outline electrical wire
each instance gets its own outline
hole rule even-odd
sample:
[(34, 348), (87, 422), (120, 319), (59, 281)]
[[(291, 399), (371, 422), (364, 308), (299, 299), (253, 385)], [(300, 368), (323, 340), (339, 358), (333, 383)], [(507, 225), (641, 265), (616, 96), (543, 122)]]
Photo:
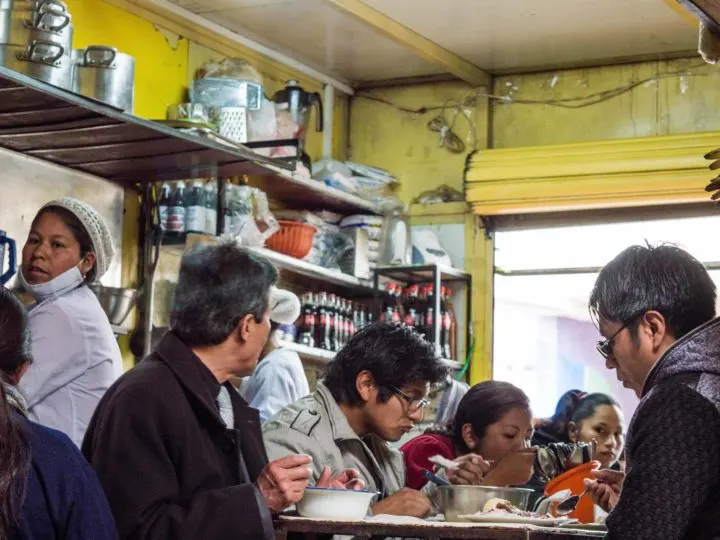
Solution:
[[(640, 86), (665, 79), (686, 76), (694, 77), (699, 76), (709, 76), (711, 73), (697, 73), (692, 71), (707, 66), (703, 63), (682, 70), (659, 74), (613, 88), (581, 96), (544, 100), (530, 99), (515, 97), (509, 94), (501, 95), (485, 92), (478, 88), (467, 93), (466, 97), (460, 103), (462, 107), (474, 106), (478, 98), (484, 98), (499, 102), (499, 104), (525, 104), (544, 105), (565, 108), (576, 109), (590, 106), (604, 102), (629, 92)], [(355, 94), (356, 98), (366, 99), (384, 104), (402, 112), (417, 115), (424, 115), (431, 111), (447, 109), (447, 105), (437, 106), (425, 106), (413, 109), (400, 106), (390, 100), (381, 97), (369, 92)]]

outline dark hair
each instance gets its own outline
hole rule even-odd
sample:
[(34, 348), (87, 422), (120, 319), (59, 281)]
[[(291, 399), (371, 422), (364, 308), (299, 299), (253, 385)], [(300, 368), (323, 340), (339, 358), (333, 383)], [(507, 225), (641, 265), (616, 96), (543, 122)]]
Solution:
[(561, 442), (569, 442), (567, 439), (567, 427), (571, 416), (575, 408), (586, 395), (585, 393), (577, 389), (566, 391), (559, 399), (554, 413), (552, 417), (542, 422), (541, 428), (545, 436), (547, 436)]
[(476, 437), (480, 438), (484, 437), (488, 427), (497, 422), (510, 410), (518, 408), (529, 411), (530, 407), (529, 397), (519, 388), (506, 382), (492, 380), (479, 383), (470, 388), (460, 402), (452, 425), (449, 429), (456, 447), (463, 453), (471, 452), (465, 443), (462, 434), (462, 429), (465, 424), (470, 424)]
[(0, 538), (10, 538), (16, 523), (17, 512), (22, 502), (26, 476), (30, 463), (31, 455), (29, 445), (25, 434), (11, 412), (11, 407), (7, 400), (5, 385), (10, 377), (14, 376), (18, 368), (30, 360), (29, 332), (24, 308), (17, 298), (5, 288), (0, 287)]
[[(94, 252), (92, 241), (88, 232), (79, 219), (70, 211), (65, 208), (56, 206), (50, 206), (40, 210), (33, 220), (32, 225), (34, 227), (39, 219), (45, 214), (50, 213), (57, 216), (71, 232), (80, 247), (80, 254), (81, 258), (85, 258), (89, 253)], [(95, 262), (90, 270), (85, 277), (85, 281), (89, 283), (94, 282), (97, 276), (97, 262)]]
[(200, 245), (183, 255), (170, 320), (170, 328), (188, 347), (218, 345), (227, 339), (246, 315), (252, 314), (257, 322), (261, 322), (269, 306), (269, 291), (278, 279), (277, 269), (264, 257), (258, 256), (233, 243), (228, 242), (217, 245)]
[(378, 401), (384, 404), (393, 394), (389, 387), (399, 388), (416, 381), (424, 381), (433, 384), (444, 380), (447, 370), (437, 354), (433, 345), (410, 327), (398, 323), (380, 322), (368, 326), (355, 334), (328, 365), (325, 372), (324, 383), (338, 403), (357, 405), (361, 403), (361, 398), (356, 389), (356, 381), (359, 373), (366, 370), (371, 373), (379, 390)]
[[(664, 316), (669, 334), (678, 339), (699, 326), (715, 317), (716, 287), (702, 263), (685, 251), (673, 245), (664, 244), (656, 246), (632, 246), (624, 250), (602, 269), (594, 285), (589, 302), (589, 309), (595, 319), (601, 318), (615, 323), (628, 324), (648, 310), (655, 310)], [(635, 338), (638, 324), (632, 324), (631, 329)]]
[[(585, 396), (578, 402), (568, 416), (568, 420), (579, 427), (584, 420), (594, 415), (598, 407), (605, 406), (619, 407), (618, 402), (609, 395), (601, 393), (593, 393)], [(565, 435), (565, 442), (570, 442), (567, 432), (569, 426), (566, 426)]]

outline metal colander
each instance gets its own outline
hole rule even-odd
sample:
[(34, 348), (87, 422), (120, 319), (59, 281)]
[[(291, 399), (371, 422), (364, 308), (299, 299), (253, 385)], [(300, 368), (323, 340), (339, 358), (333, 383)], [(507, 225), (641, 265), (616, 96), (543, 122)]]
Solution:
[(237, 143), (244, 143), (248, 141), (248, 133), (247, 108), (243, 107), (225, 107), (213, 109), (213, 118), (218, 130), (219, 135)]

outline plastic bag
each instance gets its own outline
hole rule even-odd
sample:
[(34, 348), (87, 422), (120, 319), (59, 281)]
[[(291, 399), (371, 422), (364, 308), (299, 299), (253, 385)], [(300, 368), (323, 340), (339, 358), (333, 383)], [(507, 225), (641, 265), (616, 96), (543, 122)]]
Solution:
[(219, 62), (209, 61), (202, 65), (196, 72), (195, 79), (215, 78), (239, 80), (253, 82), (261, 86), (263, 85), (263, 80), (259, 72), (246, 61), (242, 59), (232, 58), (226, 58)]
[(256, 188), (244, 186), (227, 185), (224, 196), (224, 235), (231, 237), (241, 246), (262, 247), (267, 239), (278, 231), (280, 227), (276, 219), (270, 211), (267, 197), (264, 192)]

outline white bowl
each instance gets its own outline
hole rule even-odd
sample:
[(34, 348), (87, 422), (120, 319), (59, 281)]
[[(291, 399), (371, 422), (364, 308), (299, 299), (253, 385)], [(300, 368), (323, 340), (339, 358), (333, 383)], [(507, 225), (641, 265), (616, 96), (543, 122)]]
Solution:
[(323, 488), (307, 487), (304, 492), (303, 498), (295, 504), (299, 516), (312, 518), (343, 519), (354, 520), (362, 519), (367, 515), (370, 504), (377, 493), (366, 491), (357, 491), (345, 489)]

